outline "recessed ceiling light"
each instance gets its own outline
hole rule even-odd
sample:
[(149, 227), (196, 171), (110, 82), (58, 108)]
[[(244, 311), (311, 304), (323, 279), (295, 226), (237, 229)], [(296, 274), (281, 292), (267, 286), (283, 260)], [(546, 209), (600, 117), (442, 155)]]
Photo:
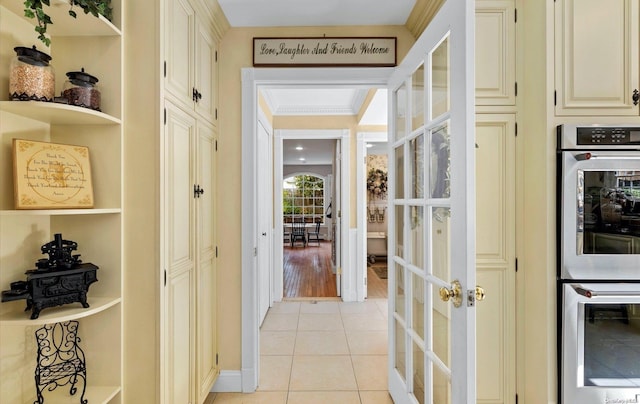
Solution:
[(305, 161), (305, 158), (304, 157), (300, 157), (299, 160), (301, 161)]
[(367, 142), (366, 147), (369, 148), (373, 147), (373, 144), (369, 143), (368, 144)]
[(299, 151), (303, 150), (303, 147), (301, 146), (297, 146), (295, 149)]

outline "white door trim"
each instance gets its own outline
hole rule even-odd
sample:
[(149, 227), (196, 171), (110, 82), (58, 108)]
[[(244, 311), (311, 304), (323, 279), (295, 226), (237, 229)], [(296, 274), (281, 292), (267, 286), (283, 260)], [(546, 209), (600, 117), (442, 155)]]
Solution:
[[(394, 68), (281, 68), (265, 69), (243, 68), (241, 73), (242, 81), (242, 181), (241, 189), (242, 195), (241, 249), (242, 259), (242, 317), (241, 321), (242, 333), (242, 392), (254, 392), (258, 383), (259, 347), (258, 307), (257, 300), (256, 258), (254, 254), (257, 243), (256, 237), (257, 233), (255, 181), (255, 138), (257, 119), (258, 91), (260, 86), (270, 86), (319, 85), (332, 86), (341, 85), (353, 87), (386, 87)], [(347, 230), (351, 224), (345, 221)]]

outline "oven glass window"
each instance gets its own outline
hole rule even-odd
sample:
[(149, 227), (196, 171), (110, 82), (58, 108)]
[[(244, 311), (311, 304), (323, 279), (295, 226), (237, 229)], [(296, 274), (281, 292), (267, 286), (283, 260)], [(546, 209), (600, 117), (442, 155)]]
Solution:
[(640, 304), (585, 304), (584, 331), (584, 386), (633, 387), (640, 387)]
[(583, 225), (583, 231), (579, 232), (578, 236), (584, 238), (577, 243), (581, 248), (580, 254), (640, 254), (640, 171), (628, 170), (630, 171), (611, 170), (609, 171), (581, 171), (579, 193), (578, 209), (579, 231)]

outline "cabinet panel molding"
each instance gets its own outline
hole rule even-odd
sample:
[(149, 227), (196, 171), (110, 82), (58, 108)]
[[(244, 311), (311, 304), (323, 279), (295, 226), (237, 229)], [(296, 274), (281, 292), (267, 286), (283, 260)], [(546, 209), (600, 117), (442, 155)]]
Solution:
[(476, 65), (476, 105), (515, 105), (516, 101), (515, 84), (516, 80), (515, 47), (516, 39), (515, 4), (514, 0), (476, 0), (476, 52), (475, 57)]
[(635, 0), (611, 0), (604, 2), (597, 0), (561, 0), (555, 4), (555, 46), (556, 116), (581, 115), (636, 116), (640, 114), (640, 105), (633, 105), (633, 91), (639, 89), (640, 74), (639, 63), (639, 2)]

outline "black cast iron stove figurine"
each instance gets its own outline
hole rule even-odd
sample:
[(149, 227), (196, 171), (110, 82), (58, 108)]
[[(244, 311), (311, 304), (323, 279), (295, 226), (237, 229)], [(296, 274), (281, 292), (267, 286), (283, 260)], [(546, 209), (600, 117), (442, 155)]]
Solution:
[(9, 290), (2, 291), (2, 302), (27, 299), (27, 306), (25, 311), (32, 310), (31, 319), (37, 319), (42, 309), (76, 302), (80, 302), (84, 308), (88, 308), (87, 294), (90, 284), (97, 281), (96, 271), (98, 267), (90, 263), (84, 263), (79, 259), (80, 254), (71, 254), (77, 247), (77, 243), (69, 240), (63, 240), (60, 233), (54, 235), (54, 240), (41, 246), (42, 253), (50, 255), (48, 259), (41, 259), (36, 262), (37, 269), (26, 271), (27, 280), (12, 282)]

